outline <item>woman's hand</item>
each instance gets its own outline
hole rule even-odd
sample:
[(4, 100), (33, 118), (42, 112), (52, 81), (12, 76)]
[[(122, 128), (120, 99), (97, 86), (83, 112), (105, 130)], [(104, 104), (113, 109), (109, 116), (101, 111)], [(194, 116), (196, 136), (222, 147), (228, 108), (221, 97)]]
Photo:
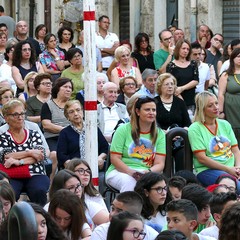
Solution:
[(180, 94), (184, 91), (183, 87), (177, 87), (175, 91), (175, 95), (177, 96), (182, 95)]
[(31, 149), (33, 150), (29, 150), (31, 157), (33, 157), (36, 161), (40, 161), (44, 160), (44, 151), (43, 150)]
[(105, 160), (100, 157), (98, 157), (98, 166), (99, 170), (102, 170), (104, 166), (105, 161), (103, 161)]
[(240, 177), (240, 171), (239, 167), (228, 167), (227, 171), (229, 174), (235, 176), (238, 180)]
[(4, 167), (5, 166), (7, 168), (9, 168), (13, 165), (19, 166), (19, 160), (15, 159), (11, 157), (5, 157)]

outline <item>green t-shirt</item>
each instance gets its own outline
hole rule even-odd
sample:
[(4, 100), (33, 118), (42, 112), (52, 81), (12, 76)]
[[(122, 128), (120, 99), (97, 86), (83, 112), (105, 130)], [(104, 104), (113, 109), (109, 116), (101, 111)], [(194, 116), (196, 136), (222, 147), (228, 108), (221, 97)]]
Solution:
[(159, 70), (165, 62), (167, 60), (169, 53), (169, 52), (162, 49), (157, 50), (159, 51), (154, 52), (153, 58), (156, 71), (157, 70)]
[[(155, 145), (152, 145), (150, 133), (141, 133), (140, 136), (139, 143), (137, 146), (134, 142), (131, 135), (131, 125), (129, 122), (118, 127), (113, 137), (111, 145), (110, 152), (113, 153), (122, 155), (122, 161), (128, 166), (133, 169), (142, 171), (147, 170), (154, 164), (155, 154), (166, 155), (166, 146), (165, 133), (160, 129), (158, 129), (158, 136)], [(111, 164), (108, 170), (107, 169), (107, 174), (116, 168)]]
[[(216, 119), (216, 133), (212, 133), (205, 125), (199, 122), (195, 122), (189, 127), (188, 131), (188, 135), (190, 143), (193, 153), (204, 151), (208, 157), (224, 165), (229, 166), (234, 166), (235, 161), (234, 156), (231, 149), (232, 147), (237, 145), (237, 141), (233, 131), (230, 124), (226, 120)], [(200, 163), (194, 155), (193, 160), (194, 166), (197, 173), (199, 173), (205, 170), (210, 169), (204, 165)]]
[(76, 99), (76, 95), (79, 91), (84, 89), (84, 83), (82, 79), (82, 75), (84, 71), (84, 70), (77, 72), (72, 72), (70, 68), (65, 69), (62, 73), (61, 76), (61, 77), (65, 77), (71, 79), (73, 83), (74, 88), (71, 96), (71, 99)]

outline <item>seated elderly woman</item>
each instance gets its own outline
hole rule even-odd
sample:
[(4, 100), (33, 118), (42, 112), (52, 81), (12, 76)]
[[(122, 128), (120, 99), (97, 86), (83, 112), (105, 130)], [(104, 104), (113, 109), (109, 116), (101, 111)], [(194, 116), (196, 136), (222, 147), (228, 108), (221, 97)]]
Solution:
[[(209, 92), (205, 91), (196, 95), (196, 110), (194, 118), (194, 122), (189, 128), (188, 133), (189, 139), (194, 156), (194, 166), (197, 173), (197, 177), (203, 186), (208, 186), (214, 184), (219, 176), (227, 173), (239, 179), (240, 175), (240, 153), (237, 141), (231, 126), (227, 121), (218, 119), (219, 111), (218, 101), (215, 95)], [(240, 185), (238, 180), (238, 190)]]
[(142, 77), (140, 71), (137, 67), (133, 67), (129, 60), (130, 60), (130, 51), (127, 47), (123, 46), (119, 46), (115, 51), (115, 57), (118, 62), (119, 62), (119, 66), (116, 67), (112, 70), (111, 75), (111, 81), (115, 83), (119, 86), (119, 83), (120, 79), (128, 76), (132, 76), (136, 78), (137, 81), (139, 86), (143, 85), (142, 84)]
[[(176, 126), (181, 127), (186, 129), (190, 126), (191, 122), (189, 116), (186, 105), (183, 100), (178, 97), (174, 95), (177, 84), (175, 77), (169, 73), (163, 73), (158, 77), (156, 87), (156, 91), (159, 96), (155, 97), (156, 102), (157, 106), (157, 117), (156, 117), (158, 125), (167, 132), (171, 128)], [(176, 171), (183, 170), (184, 168), (182, 160), (184, 156), (184, 152), (183, 143), (179, 137), (178, 137), (173, 140), (173, 155), (175, 162), (175, 167)], [(178, 145), (176, 144), (181, 143)]]
[(47, 198), (46, 194), (48, 190), (50, 181), (46, 174), (43, 161), (46, 156), (45, 150), (39, 133), (33, 130), (29, 130), (24, 127), (25, 108), (23, 103), (20, 100), (14, 99), (4, 105), (2, 111), (5, 119), (9, 126), (9, 129), (5, 132), (1, 134), (0, 143), (0, 154), (1, 170), (4, 170), (11, 178), (10, 182), (16, 194), (16, 200), (18, 200), (22, 191), (25, 191), (31, 201), (42, 205), (46, 204)]
[(162, 172), (164, 168), (166, 151), (165, 134), (162, 130), (156, 127), (156, 104), (154, 99), (145, 96), (143, 97), (138, 97), (133, 106), (130, 123), (124, 124), (118, 127), (114, 135), (110, 149), (111, 153), (110, 157), (111, 159), (111, 164), (106, 174), (106, 182), (121, 192), (128, 191), (132, 191), (134, 188), (137, 180), (144, 174), (150, 171), (157, 172)]
[[(83, 119), (83, 111), (81, 106), (78, 100), (69, 100), (65, 105), (64, 110), (64, 114), (66, 118), (70, 121), (70, 125), (65, 128), (60, 132), (58, 140), (57, 149), (57, 155), (59, 167), (64, 167), (73, 158), (78, 158), (85, 159), (85, 125)], [(108, 151), (108, 144), (100, 130), (98, 128), (98, 161), (99, 169), (103, 169), (104, 160), (106, 159)]]
[(119, 94), (117, 99), (116, 102), (126, 105), (131, 97), (132, 96), (133, 96), (137, 89), (137, 80), (132, 76), (127, 76), (129, 77), (122, 78), (119, 83), (120, 90), (120, 94)]

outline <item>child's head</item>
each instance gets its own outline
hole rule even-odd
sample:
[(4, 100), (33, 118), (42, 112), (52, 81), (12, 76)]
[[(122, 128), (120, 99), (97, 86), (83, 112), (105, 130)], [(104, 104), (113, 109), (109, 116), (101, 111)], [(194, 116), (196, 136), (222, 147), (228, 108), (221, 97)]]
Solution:
[(209, 203), (212, 196), (213, 195), (209, 192), (203, 187), (197, 184), (189, 184), (184, 187), (182, 191), (182, 199), (187, 199), (192, 201), (196, 206), (198, 210), (198, 223), (201, 224), (206, 224), (206, 223), (209, 219), (211, 214), (210, 212), (210, 208)]
[(154, 239), (157, 240), (187, 240), (186, 236), (181, 232), (177, 230), (166, 230), (161, 232), (160, 232), (158, 236)]
[(172, 199), (175, 200), (181, 199), (182, 191), (183, 187), (186, 185), (186, 181), (183, 177), (179, 176), (174, 176), (171, 178), (170, 179), (168, 183), (169, 191)]
[(181, 171), (177, 171), (174, 175), (175, 176), (179, 176), (183, 177), (186, 181), (186, 184), (195, 183), (199, 183), (196, 176), (192, 171), (186, 170), (179, 170)]
[(211, 212), (215, 221), (217, 222), (217, 226), (219, 226), (222, 214), (226, 208), (237, 201), (237, 196), (236, 194), (232, 192), (227, 192), (229, 193), (222, 193), (214, 194), (211, 199), (210, 202), (210, 204)]
[(175, 229), (181, 231), (184, 235), (190, 239), (191, 239), (191, 235), (197, 225), (198, 211), (197, 207), (196, 206), (192, 201), (185, 199), (181, 199), (177, 200), (174, 200), (168, 203), (166, 209), (167, 213), (167, 217), (168, 229), (170, 230)]
[(220, 175), (216, 181), (216, 184), (219, 184), (225, 186), (228, 190), (232, 192), (236, 192), (237, 188), (237, 179), (233, 176), (229, 174), (223, 174), (221, 175)]

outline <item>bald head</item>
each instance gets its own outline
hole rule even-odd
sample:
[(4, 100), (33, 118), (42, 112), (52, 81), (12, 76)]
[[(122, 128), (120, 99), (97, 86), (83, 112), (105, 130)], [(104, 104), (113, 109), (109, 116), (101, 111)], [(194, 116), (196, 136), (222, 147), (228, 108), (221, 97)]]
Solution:
[(117, 91), (118, 87), (115, 83), (111, 82), (106, 82), (103, 86), (103, 92), (105, 92), (110, 89), (116, 89)]
[(25, 40), (27, 38), (28, 30), (28, 25), (26, 21), (19, 21), (18, 23), (17, 21), (16, 28), (16, 34), (19, 40)]

